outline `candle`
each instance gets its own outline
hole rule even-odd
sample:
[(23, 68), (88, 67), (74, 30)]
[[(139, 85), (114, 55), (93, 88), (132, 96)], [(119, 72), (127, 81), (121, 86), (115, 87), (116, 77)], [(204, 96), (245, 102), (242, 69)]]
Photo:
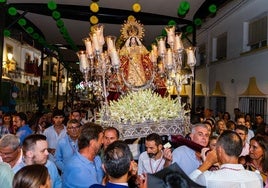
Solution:
[(116, 50), (114, 48), (111, 52), (111, 54), (110, 54), (113, 67), (117, 67), (115, 68), (119, 67), (120, 62), (118, 54)]
[(91, 37), (93, 44), (94, 48), (96, 51), (100, 51), (99, 40), (98, 42), (97, 34), (96, 33), (92, 33), (91, 36)]
[(93, 54), (93, 50), (92, 43), (90, 39), (91, 38), (85, 38), (84, 41), (86, 47), (86, 51), (88, 55), (88, 57), (92, 56)]
[(196, 62), (195, 53), (195, 48), (193, 47), (189, 47), (191, 48), (186, 49), (187, 57), (187, 64), (191, 67), (195, 66)]
[(102, 24), (98, 24), (95, 30), (95, 31), (97, 35), (98, 41), (100, 46), (103, 46), (105, 42), (103, 34), (103, 30), (104, 26)]
[(107, 39), (106, 37), (108, 51), (110, 51), (114, 49), (115, 49), (115, 43), (116, 37), (114, 36), (107, 36)]
[(89, 65), (88, 60), (86, 54), (86, 52), (84, 51), (79, 51), (77, 54), (79, 58), (79, 63), (80, 61), (79, 65), (80, 71), (83, 72), (89, 68)]
[(168, 69), (172, 68), (173, 59), (172, 54), (171, 48), (168, 48), (167, 52), (167, 56), (166, 65)]
[(166, 38), (162, 37), (158, 40), (158, 50), (159, 56), (163, 56), (164, 55), (166, 51), (165, 43), (165, 39)]
[(177, 51), (182, 51), (184, 49), (183, 44), (181, 38), (182, 33), (176, 33), (175, 38), (174, 50)]
[(175, 37), (175, 26), (168, 26), (166, 27), (165, 28), (165, 29), (167, 33), (168, 38), (167, 39), (167, 43), (173, 48), (174, 41)]

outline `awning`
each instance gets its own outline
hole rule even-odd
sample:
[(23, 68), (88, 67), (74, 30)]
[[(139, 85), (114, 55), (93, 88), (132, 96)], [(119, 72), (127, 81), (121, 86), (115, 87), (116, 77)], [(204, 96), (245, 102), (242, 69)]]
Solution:
[(246, 90), (241, 94), (239, 95), (244, 96), (266, 96), (266, 94), (265, 94), (261, 91), (259, 89), (256, 82), (256, 78), (255, 77), (251, 77), (249, 80), (248, 86)]

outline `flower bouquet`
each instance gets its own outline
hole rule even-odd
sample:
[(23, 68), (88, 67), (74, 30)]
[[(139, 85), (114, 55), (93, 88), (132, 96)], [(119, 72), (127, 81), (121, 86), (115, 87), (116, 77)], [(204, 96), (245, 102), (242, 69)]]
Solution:
[(130, 92), (126, 95), (122, 97), (117, 101), (111, 101), (109, 106), (103, 107), (100, 114), (101, 118), (100, 120), (102, 125), (109, 126), (113, 126), (117, 128), (120, 132), (123, 139), (132, 138), (145, 137), (149, 134), (153, 132), (163, 135), (180, 134), (184, 134), (186, 130), (188, 122), (187, 119), (190, 119), (185, 116), (186, 112), (178, 99), (172, 100), (168, 98), (164, 98), (159, 95), (148, 88), (147, 90), (142, 90), (135, 92)]

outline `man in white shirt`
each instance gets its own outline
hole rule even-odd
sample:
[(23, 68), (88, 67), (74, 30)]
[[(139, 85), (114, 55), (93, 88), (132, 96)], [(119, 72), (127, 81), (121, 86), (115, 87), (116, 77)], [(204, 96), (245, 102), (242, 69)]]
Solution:
[(147, 136), (145, 141), (146, 151), (140, 154), (142, 155), (139, 156), (138, 165), (138, 175), (142, 175), (143, 174), (148, 173), (152, 174), (157, 172), (163, 169), (165, 162), (165, 158), (163, 158), (163, 154), (162, 149), (163, 148), (161, 136), (155, 133), (152, 133)]
[(57, 144), (59, 139), (65, 137), (67, 133), (67, 131), (65, 126), (63, 123), (65, 117), (63, 111), (59, 110), (55, 110), (54, 112), (53, 110), (53, 116), (52, 114), (53, 125), (45, 129), (44, 133), (42, 133), (46, 136), (48, 144), (49, 159), (55, 162), (55, 152)]
[[(207, 155), (206, 159), (201, 166), (190, 174), (190, 178), (194, 180), (197, 183), (205, 186), (208, 188), (213, 188), (217, 187), (218, 188), (234, 187), (253, 188), (251, 187), (258, 188), (262, 188), (263, 186), (262, 178), (258, 172), (249, 171), (244, 169), (244, 167), (240, 164), (238, 164), (238, 158), (241, 153), (242, 149), (242, 141), (239, 135), (235, 132), (230, 130), (225, 130), (219, 137), (217, 141), (216, 149), (209, 152)], [(207, 171), (211, 166), (218, 162), (221, 164), (220, 169), (216, 171)]]

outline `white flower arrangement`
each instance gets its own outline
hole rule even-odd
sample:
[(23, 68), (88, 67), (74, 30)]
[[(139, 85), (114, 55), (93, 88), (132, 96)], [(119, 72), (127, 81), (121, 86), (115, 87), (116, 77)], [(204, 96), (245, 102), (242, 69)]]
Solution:
[(136, 92), (130, 92), (125, 96), (124, 96), (117, 101), (111, 101), (109, 106), (106, 108), (101, 110), (101, 121), (103, 120), (105, 115), (109, 114), (109, 121), (116, 123), (131, 124), (142, 123), (150, 121), (158, 122), (162, 120), (179, 119), (183, 119), (185, 115), (185, 110), (184, 112), (183, 106), (180, 101), (176, 99), (172, 100), (168, 98), (163, 98), (158, 94), (149, 89), (145, 90), (141, 90)]

